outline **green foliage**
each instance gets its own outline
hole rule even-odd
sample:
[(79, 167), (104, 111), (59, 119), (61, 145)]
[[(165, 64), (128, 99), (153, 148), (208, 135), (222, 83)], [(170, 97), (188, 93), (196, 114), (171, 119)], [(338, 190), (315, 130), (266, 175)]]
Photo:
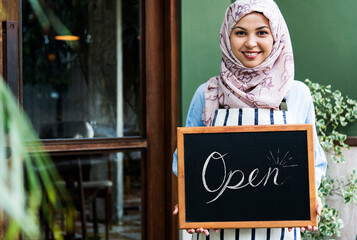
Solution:
[(340, 232), (339, 231), (343, 226), (343, 222), (339, 217), (338, 211), (336, 209), (330, 208), (325, 204), (320, 216), (318, 216), (319, 225), (319, 229), (317, 232), (311, 231), (313, 232), (307, 232), (307, 231), (303, 233), (303, 239), (323, 240), (328, 239), (332, 239), (332, 237), (336, 236), (340, 236)]
[(336, 163), (345, 162), (341, 151), (341, 147), (350, 147), (343, 142), (347, 139), (347, 135), (340, 132), (340, 128), (347, 126), (347, 124), (356, 120), (357, 118), (357, 101), (343, 96), (341, 92), (337, 90), (333, 91), (332, 90), (330, 85), (324, 86), (317, 83), (313, 83), (308, 79), (304, 81), (309, 87), (311, 92), (314, 104), (316, 116), (316, 128), (320, 143), (326, 152), (331, 153), (332, 158)]
[[(314, 103), (316, 118), (316, 128), (320, 143), (323, 148), (331, 157), (336, 165), (345, 161), (341, 149), (350, 147), (344, 142), (348, 136), (340, 132), (341, 129), (357, 119), (357, 101), (347, 97), (342, 96), (341, 92), (337, 90), (333, 91), (330, 85), (324, 86), (317, 83), (313, 83), (308, 79), (304, 81), (310, 89)], [(329, 239), (341, 235), (339, 231), (343, 226), (343, 221), (339, 217), (339, 211), (328, 206), (326, 202), (326, 197), (335, 195), (344, 199), (345, 204), (352, 202), (357, 204), (357, 178), (355, 170), (351, 170), (351, 175), (347, 178), (343, 177), (336, 179), (327, 176), (322, 180), (318, 193), (323, 203), (324, 207), (319, 218), (318, 232), (306, 232), (302, 233), (302, 238), (317, 240)]]
[(59, 227), (54, 220), (54, 213), (60, 213), (64, 215), (68, 226), (72, 226), (74, 214), (74, 207), (69, 199), (69, 195), (63, 186), (53, 184), (59, 181), (60, 179), (49, 157), (45, 154), (42, 146), (39, 142), (27, 118), (20, 109), (3, 80), (0, 77), (0, 188), (0, 207), (10, 219), (6, 234), (3, 239), (16, 239), (21, 232), (25, 239), (41, 239), (40, 218), (39, 213), (42, 212), (43, 217), (50, 226), (53, 231), (55, 239), (62, 239)]

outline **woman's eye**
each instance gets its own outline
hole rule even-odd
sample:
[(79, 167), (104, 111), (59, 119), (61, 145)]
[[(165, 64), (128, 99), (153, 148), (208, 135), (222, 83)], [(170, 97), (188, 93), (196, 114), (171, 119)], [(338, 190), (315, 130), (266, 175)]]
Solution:
[(239, 36), (243, 36), (247, 34), (243, 31), (237, 31), (236, 30), (235, 35)]
[(265, 35), (270, 34), (266, 31), (260, 31), (256, 34), (261, 35)]

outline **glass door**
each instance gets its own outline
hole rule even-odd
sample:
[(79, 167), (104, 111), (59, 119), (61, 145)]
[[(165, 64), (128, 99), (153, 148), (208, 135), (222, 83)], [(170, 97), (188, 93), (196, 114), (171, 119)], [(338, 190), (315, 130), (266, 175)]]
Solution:
[(80, 0), (76, 1), (56, 0), (47, 0), (39, 1), (23, 0), (22, 5), (22, 31), (23, 73), (22, 82), (23, 106), (40, 138), (44, 139), (77, 138), (107, 138), (142, 135), (141, 118), (142, 107), (141, 102), (142, 97), (140, 71), (140, 39), (141, 35), (140, 18), (140, 0)]
[(16, 96), (63, 177), (65, 184), (69, 183), (79, 215), (76, 224), (76, 235), (86, 239), (96, 237), (114, 239), (177, 239), (177, 225), (171, 214), (176, 199), (175, 182), (171, 169), (172, 154), (174, 150), (177, 121), (177, 1), (149, 0), (0, 0), (0, 19), (4, 26), (0, 44), (0, 72)]
[[(40, 138), (45, 141), (52, 140), (55, 146), (66, 139), (69, 144), (71, 139), (84, 140), (98, 145), (97, 138), (102, 138), (101, 147), (105, 148), (107, 139), (115, 139), (130, 136), (145, 140), (142, 135), (142, 88), (140, 55), (141, 49), (140, 0), (80, 0), (76, 1), (58, 0), (44, 0), (40, 1), (22, 0), (22, 105)], [(76, 224), (75, 234), (84, 238), (135, 239), (142, 239), (142, 182), (143, 162), (141, 150), (123, 153), (115, 151), (92, 153), (90, 147), (83, 151), (76, 153), (66, 151), (55, 154), (52, 158), (66, 184), (74, 182), (68, 189), (72, 194), (79, 213)], [(82, 181), (82, 195), (78, 194), (77, 182)]]

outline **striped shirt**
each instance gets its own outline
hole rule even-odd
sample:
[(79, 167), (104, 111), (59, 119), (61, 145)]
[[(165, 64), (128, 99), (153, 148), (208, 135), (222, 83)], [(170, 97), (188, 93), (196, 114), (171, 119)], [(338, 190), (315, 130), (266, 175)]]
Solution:
[(210, 229), (209, 237), (204, 234), (189, 234), (185, 231), (183, 231), (183, 239), (181, 240), (186, 240), (190, 239), (195, 240), (264, 240), (295, 240), (300, 240), (300, 233), (299, 229), (293, 229), (289, 232), (287, 228), (281, 228), (277, 229), (277, 228), (272, 229), (268, 228), (269, 229), (220, 229), (218, 233)]

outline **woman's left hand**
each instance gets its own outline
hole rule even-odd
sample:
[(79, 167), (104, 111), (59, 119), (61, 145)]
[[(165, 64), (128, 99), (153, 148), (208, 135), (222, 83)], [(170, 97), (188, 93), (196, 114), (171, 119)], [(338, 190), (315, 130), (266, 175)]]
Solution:
[[(316, 201), (316, 209), (317, 215), (320, 215), (323, 207), (322, 204), (321, 198), (317, 196)], [(311, 231), (317, 231), (318, 229), (318, 227), (316, 226), (312, 226), (310, 225), (305, 228), (306, 227), (302, 227), (301, 226), (300, 231), (306, 231), (304, 230)], [(173, 214), (176, 215), (178, 214), (178, 206), (176, 203), (175, 208)], [(292, 229), (293, 228), (288, 228), (289, 233)]]
[[(321, 198), (317, 196), (316, 201), (316, 209), (317, 215), (320, 215), (323, 207), (322, 204)], [(309, 231), (317, 231), (318, 229), (318, 227), (316, 226), (312, 226), (310, 225), (306, 227), (302, 227), (301, 226), (300, 231), (302, 231), (302, 232), (306, 230)], [(292, 228), (288, 228), (289, 232), (293, 229)]]

